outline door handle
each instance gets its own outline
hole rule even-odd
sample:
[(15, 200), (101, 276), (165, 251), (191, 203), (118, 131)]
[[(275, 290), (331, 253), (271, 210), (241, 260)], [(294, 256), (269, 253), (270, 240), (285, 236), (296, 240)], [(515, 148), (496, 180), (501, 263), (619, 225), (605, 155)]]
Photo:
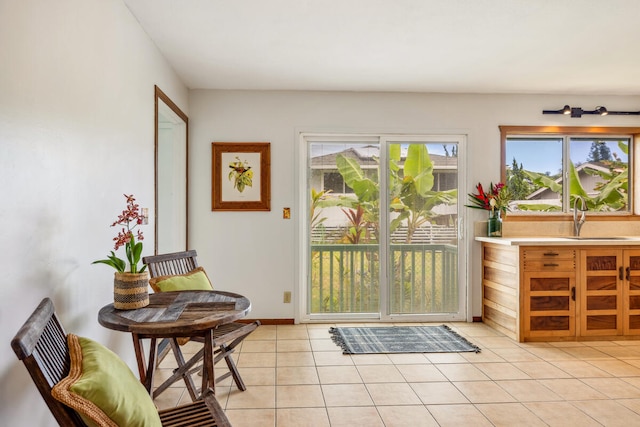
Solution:
[(574, 302), (576, 299), (576, 289), (577, 288), (573, 287), (571, 289), (571, 298)]
[(624, 280), (623, 268), (621, 265), (619, 268), (619, 279), (620, 281)]

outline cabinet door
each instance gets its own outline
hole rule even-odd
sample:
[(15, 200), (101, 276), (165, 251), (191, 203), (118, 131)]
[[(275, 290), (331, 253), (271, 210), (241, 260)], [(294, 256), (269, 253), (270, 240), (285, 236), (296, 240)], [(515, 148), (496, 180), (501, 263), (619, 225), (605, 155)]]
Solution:
[(524, 326), (524, 335), (531, 338), (540, 337), (574, 337), (576, 332), (575, 311), (575, 272), (533, 271), (524, 272), (524, 314), (523, 318)]
[(625, 335), (640, 335), (640, 250), (625, 250), (623, 253), (624, 261), (622, 270), (619, 269), (619, 277), (624, 278), (624, 331)]
[(623, 331), (623, 283), (619, 276), (619, 268), (622, 264), (622, 251), (614, 249), (589, 249), (581, 251), (582, 282), (579, 293), (580, 297), (579, 314), (580, 322), (579, 335), (587, 336), (621, 335)]

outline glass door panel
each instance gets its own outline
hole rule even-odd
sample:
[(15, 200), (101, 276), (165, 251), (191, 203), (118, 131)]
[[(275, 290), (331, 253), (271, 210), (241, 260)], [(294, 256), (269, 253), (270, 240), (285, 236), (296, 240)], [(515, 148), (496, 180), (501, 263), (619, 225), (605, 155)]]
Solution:
[(309, 229), (310, 277), (308, 297), (309, 313), (379, 313), (380, 260), (379, 251), (379, 144), (366, 141), (360, 142), (323, 141), (310, 143), (309, 175), (310, 219)]
[(389, 314), (425, 314), (458, 312), (459, 308), (457, 205), (458, 168), (457, 143), (394, 142), (389, 144), (388, 196), (389, 206), (388, 240), (389, 244)]

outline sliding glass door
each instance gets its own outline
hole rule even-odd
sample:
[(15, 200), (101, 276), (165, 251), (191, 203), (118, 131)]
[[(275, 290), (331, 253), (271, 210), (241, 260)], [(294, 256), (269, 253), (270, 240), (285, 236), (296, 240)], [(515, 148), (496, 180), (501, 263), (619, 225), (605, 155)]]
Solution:
[(400, 137), (384, 135), (303, 135), (302, 140), (305, 146), (306, 178), (301, 192), (306, 200), (306, 219), (302, 227), (303, 264), (305, 281), (304, 318), (309, 320), (327, 318), (349, 319), (360, 318), (388, 320), (402, 318), (409, 320), (433, 317), (465, 319), (464, 311), (466, 290), (459, 279), (462, 254), (458, 246), (458, 154), (463, 136), (413, 137)]

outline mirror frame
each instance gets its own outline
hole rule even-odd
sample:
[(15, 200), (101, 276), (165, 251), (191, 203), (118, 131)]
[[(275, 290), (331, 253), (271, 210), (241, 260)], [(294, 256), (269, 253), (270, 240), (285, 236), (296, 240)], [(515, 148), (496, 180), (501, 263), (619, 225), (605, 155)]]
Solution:
[(158, 254), (158, 179), (159, 174), (158, 165), (159, 156), (158, 149), (158, 142), (159, 134), (158, 130), (159, 120), (159, 99), (163, 102), (178, 116), (185, 122), (185, 160), (186, 164), (185, 189), (185, 198), (186, 202), (185, 211), (185, 232), (186, 234), (184, 251), (188, 249), (188, 238), (189, 232), (188, 219), (189, 211), (188, 204), (189, 198), (188, 194), (189, 182), (188, 176), (189, 168), (189, 121), (187, 116), (156, 84), (154, 86), (154, 178), (154, 185), (155, 189), (154, 194), (154, 215), (155, 220), (154, 229), (155, 236), (154, 243), (154, 254)]

